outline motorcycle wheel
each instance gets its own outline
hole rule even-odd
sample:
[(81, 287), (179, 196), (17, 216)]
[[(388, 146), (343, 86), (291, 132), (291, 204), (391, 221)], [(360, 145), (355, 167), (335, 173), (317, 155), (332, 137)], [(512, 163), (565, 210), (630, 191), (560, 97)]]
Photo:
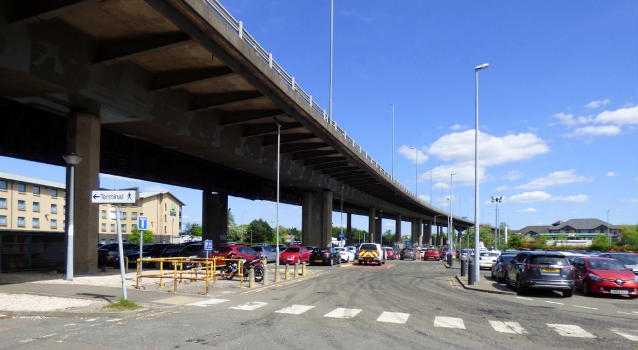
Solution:
[(254, 269), (255, 281), (256, 282), (262, 282), (263, 280), (264, 267), (263, 266), (259, 266)]
[(224, 270), (224, 276), (223, 274), (222, 278), (228, 280), (232, 280), (234, 276), (232, 274), (233, 272), (231, 268), (230, 267), (226, 267)]

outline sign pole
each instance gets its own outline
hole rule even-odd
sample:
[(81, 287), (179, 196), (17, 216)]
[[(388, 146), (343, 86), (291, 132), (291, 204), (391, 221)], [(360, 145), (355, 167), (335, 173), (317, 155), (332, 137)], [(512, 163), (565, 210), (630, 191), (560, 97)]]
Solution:
[(122, 289), (123, 299), (127, 299), (126, 283), (125, 270), (125, 260), (123, 246), (121, 228), (121, 220), (120, 222), (121, 215), (121, 211), (119, 205), (116, 205), (116, 218), (117, 232), (119, 255), (119, 262), (121, 275), (122, 285)]

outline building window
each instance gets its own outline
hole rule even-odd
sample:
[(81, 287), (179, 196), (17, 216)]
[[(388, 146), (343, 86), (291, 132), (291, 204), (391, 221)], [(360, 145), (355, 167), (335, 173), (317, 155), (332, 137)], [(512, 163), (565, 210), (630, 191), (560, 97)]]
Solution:
[(23, 217), (18, 217), (17, 219), (17, 223), (18, 227), (25, 227), (25, 218)]
[(39, 195), (40, 193), (40, 186), (34, 186), (36, 185), (32, 186), (33, 195), (34, 194)]
[(57, 197), (58, 193), (57, 194), (57, 189), (52, 189), (51, 188), (50, 193), (52, 197)]
[(26, 192), (26, 185), (22, 183), (18, 183), (18, 192)]
[(53, 214), (57, 214), (57, 204), (51, 204), (51, 213)]
[(6, 198), (0, 198), (0, 208), (6, 208), (7, 206)]
[(167, 222), (167, 217), (168, 216), (164, 215), (164, 221)]
[(164, 226), (164, 234), (168, 233), (167, 232), (167, 228), (168, 227)]
[(106, 214), (106, 210), (102, 210), (101, 213), (101, 215), (102, 219), (106, 219), (107, 218)]
[(0, 226), (7, 226), (7, 216), (1, 215), (0, 216)]
[(131, 219), (133, 220), (137, 220), (138, 215), (137, 212), (132, 212), (131, 215)]
[(18, 210), (25, 210), (25, 201), (23, 200), (18, 200)]
[(134, 230), (138, 228), (137, 225), (138, 224), (131, 224), (131, 229)]
[(50, 223), (51, 229), (57, 229), (57, 220), (55, 219), (51, 219)]
[(110, 230), (111, 232), (115, 232), (115, 224), (111, 224), (110, 226)]
[(38, 202), (33, 202), (33, 211), (35, 212), (39, 212), (40, 210), (40, 203)]
[(106, 232), (106, 223), (102, 223), (101, 226), (101, 230), (102, 232)]
[(166, 212), (167, 209), (167, 204), (165, 201), (164, 206)]
[(0, 190), (7, 190), (8, 188), (8, 184), (6, 180), (0, 180)]
[(122, 233), (126, 233), (126, 224), (121, 224), (121, 231)]
[(38, 228), (40, 227), (39, 218), (33, 218), (32, 221), (32, 227), (34, 228)]
[(121, 220), (126, 220), (127, 218), (127, 213), (125, 212), (121, 212)]

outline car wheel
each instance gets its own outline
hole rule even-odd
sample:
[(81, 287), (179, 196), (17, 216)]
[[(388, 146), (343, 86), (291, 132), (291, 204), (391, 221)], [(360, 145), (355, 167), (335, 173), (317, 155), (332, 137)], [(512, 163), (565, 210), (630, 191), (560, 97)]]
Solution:
[(573, 295), (574, 289), (575, 288), (570, 288), (572, 289), (564, 290), (562, 292), (563, 297), (571, 297)]
[(582, 291), (584, 296), (590, 296), (591, 294), (590, 289), (589, 291), (588, 283), (585, 281), (583, 281)]
[(525, 294), (526, 290), (526, 288), (521, 284), (519, 276), (517, 276), (517, 278), (515, 282), (515, 287), (517, 294), (521, 294), (519, 295)]
[(329, 261), (329, 266), (333, 266), (334, 264), (334, 260), (332, 257)]

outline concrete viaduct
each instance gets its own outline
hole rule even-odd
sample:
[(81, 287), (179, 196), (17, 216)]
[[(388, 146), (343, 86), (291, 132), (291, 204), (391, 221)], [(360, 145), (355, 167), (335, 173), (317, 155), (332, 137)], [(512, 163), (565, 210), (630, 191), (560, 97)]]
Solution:
[[(76, 273), (93, 273), (97, 268), (98, 206), (90, 203), (90, 191), (99, 188), (99, 172), (160, 182), (202, 190), (204, 237), (218, 242), (226, 240), (228, 195), (252, 199), (276, 200), (277, 123), (281, 128), (281, 202), (302, 205), (303, 244), (325, 246), (330, 244), (333, 210), (338, 210), (342, 198), (347, 217), (348, 237), (351, 241), (351, 214), (368, 215), (372, 241), (380, 242), (382, 219), (396, 219), (396, 240), (401, 239), (401, 221), (412, 222), (412, 241), (430, 242), (431, 225), (437, 215), (440, 229), (446, 213), (421, 201), (395, 180), (315, 103), (312, 98), (234, 18), (216, 0), (41, 0), (33, 1), (11, 0), (0, 4), (0, 108), (3, 123), (0, 129), (0, 154), (64, 166), (62, 155), (73, 151), (84, 158), (75, 171), (75, 259)], [(460, 232), (473, 224), (455, 216), (455, 229)]]

